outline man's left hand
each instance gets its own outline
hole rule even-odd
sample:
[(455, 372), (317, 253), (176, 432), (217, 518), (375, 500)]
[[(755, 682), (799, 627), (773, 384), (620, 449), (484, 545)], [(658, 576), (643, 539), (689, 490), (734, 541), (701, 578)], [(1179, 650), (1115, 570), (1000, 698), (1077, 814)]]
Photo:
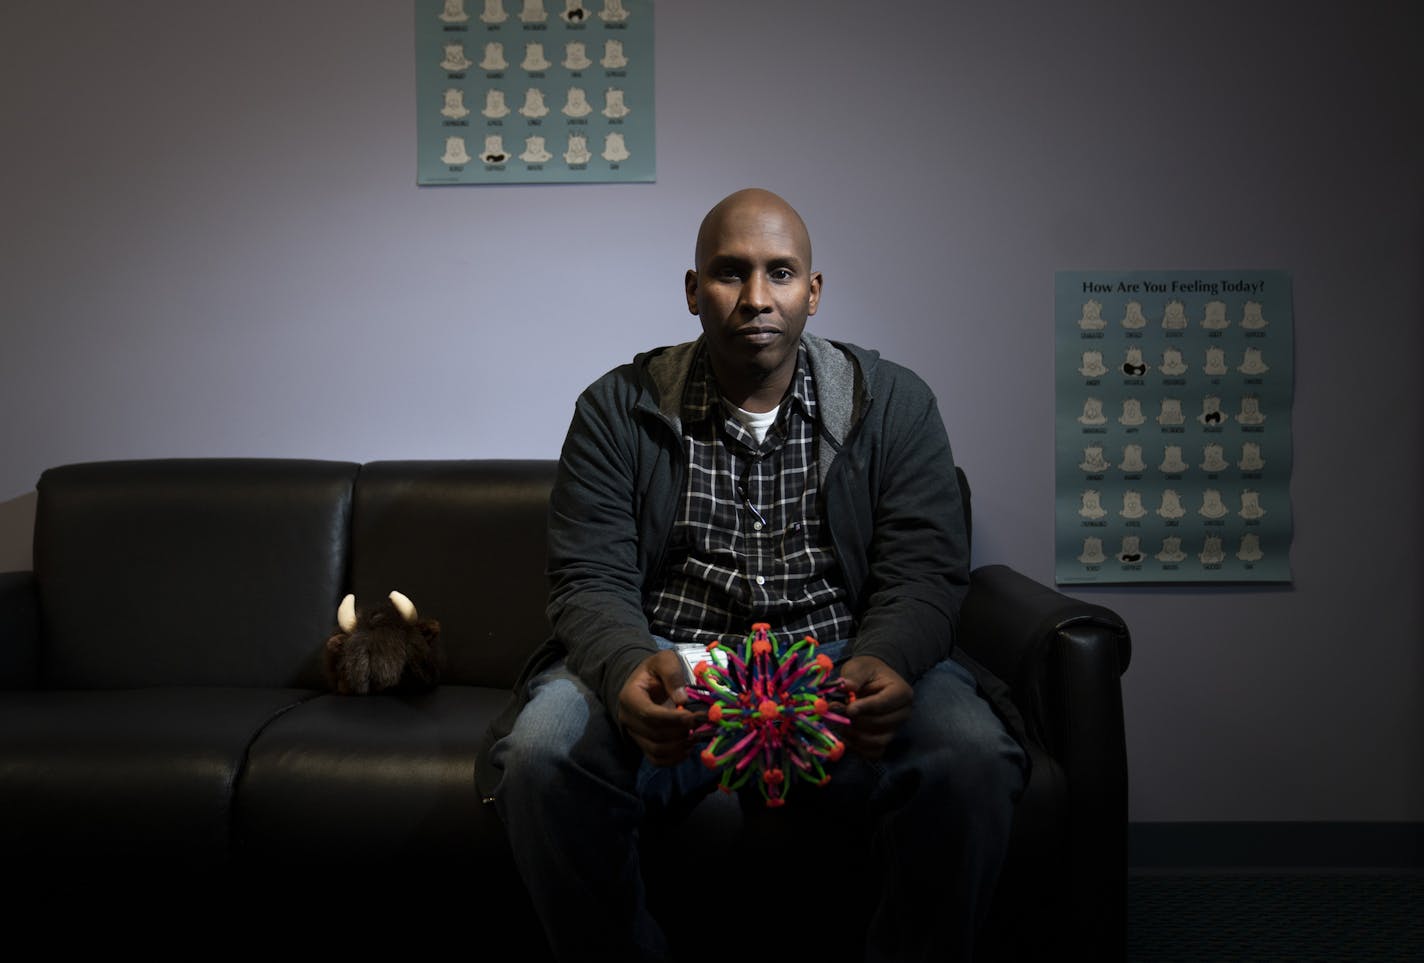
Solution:
[(875, 760), (881, 757), (900, 726), (910, 716), (914, 695), (912, 686), (885, 662), (875, 656), (856, 656), (845, 662), (840, 669), (841, 677), (856, 698), (846, 706), (845, 714), (852, 722), (840, 732), (848, 749), (866, 759)]

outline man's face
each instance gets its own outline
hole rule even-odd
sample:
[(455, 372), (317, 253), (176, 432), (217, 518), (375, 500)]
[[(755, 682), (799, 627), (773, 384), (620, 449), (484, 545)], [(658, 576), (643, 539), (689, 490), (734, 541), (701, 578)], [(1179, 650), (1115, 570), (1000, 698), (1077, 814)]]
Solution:
[(798, 344), (808, 317), (817, 311), (822, 277), (810, 269), (810, 245), (802, 222), (789, 208), (773, 199), (752, 196), (733, 204), (710, 219), (699, 238), (696, 271), (688, 271), (685, 284), (689, 311), (700, 318), (714, 370), (722, 390), (734, 403), (761, 402), (750, 410), (768, 410), (780, 401), (794, 371)]

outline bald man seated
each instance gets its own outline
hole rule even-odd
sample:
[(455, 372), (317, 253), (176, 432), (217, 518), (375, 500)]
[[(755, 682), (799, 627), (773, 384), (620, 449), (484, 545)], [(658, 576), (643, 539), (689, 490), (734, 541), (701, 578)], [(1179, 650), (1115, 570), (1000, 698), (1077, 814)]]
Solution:
[[(665, 923), (650, 912), (640, 861), (640, 832), (648, 822), (687, 813), (717, 787), (720, 773), (701, 764), (691, 731), (702, 717), (689, 703), (679, 645), (740, 644), (755, 623), (766, 623), (780, 639), (816, 638), (853, 695), (835, 732), (846, 748), (826, 785), (799, 787), (767, 824), (762, 795), (744, 791), (745, 810), (786, 837), (794, 863), (687, 875), (675, 881), (685, 913), (703, 913), (721, 959), (777, 951), (764, 943), (739, 949), (734, 941), (750, 913), (820, 959), (969, 961), (1005, 853), (1014, 803), (1026, 783), (1026, 754), (954, 651), (958, 612), (968, 584), (968, 542), (949, 440), (934, 395), (918, 375), (868, 349), (807, 332), (824, 292), (806, 223), (782, 197), (749, 188), (718, 201), (702, 220), (684, 282), (687, 310), (701, 321), (696, 340), (646, 351), (597, 379), (579, 396), (562, 450), (549, 513), (550, 638), (525, 666), (510, 706), (488, 733), (476, 775), (482, 798), (496, 807), (552, 952), (558, 960), (655, 961), (671, 958)], [(814, 929), (791, 926), (814, 912)], [(837, 878), (852, 864), (860, 878)]]

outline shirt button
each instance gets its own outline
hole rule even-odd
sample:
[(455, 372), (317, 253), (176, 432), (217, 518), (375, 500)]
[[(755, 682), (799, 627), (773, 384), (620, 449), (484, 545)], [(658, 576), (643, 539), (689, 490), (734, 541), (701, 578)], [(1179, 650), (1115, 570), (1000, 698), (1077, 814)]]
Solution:
[(762, 530), (763, 526), (761, 522), (754, 522), (752, 526), (755, 531), (759, 531)]
[(758, 575), (755, 578), (756, 584), (760, 586), (765, 584), (765, 580), (764, 576)]

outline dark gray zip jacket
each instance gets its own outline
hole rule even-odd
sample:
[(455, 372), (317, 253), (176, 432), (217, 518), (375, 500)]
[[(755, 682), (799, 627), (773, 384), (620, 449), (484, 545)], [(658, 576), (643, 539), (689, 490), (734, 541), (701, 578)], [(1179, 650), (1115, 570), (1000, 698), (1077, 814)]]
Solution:
[[(853, 654), (878, 656), (911, 684), (953, 650), (959, 609), (968, 587), (968, 542), (950, 445), (933, 392), (916, 374), (868, 349), (803, 334), (817, 395), (821, 508), (857, 622)], [(551, 638), (528, 660), (509, 705), (488, 731), (477, 762), (477, 784), (487, 797), (498, 780), (486, 749), (508, 731), (527, 698), (527, 680), (560, 658), (598, 694), (615, 718), (618, 694), (637, 666), (654, 651), (643, 603), (660, 569), (682, 495), (686, 465), (680, 418), (684, 387), (698, 341), (647, 351), (598, 380), (581, 394), (563, 447), (550, 506), (549, 555)]]

